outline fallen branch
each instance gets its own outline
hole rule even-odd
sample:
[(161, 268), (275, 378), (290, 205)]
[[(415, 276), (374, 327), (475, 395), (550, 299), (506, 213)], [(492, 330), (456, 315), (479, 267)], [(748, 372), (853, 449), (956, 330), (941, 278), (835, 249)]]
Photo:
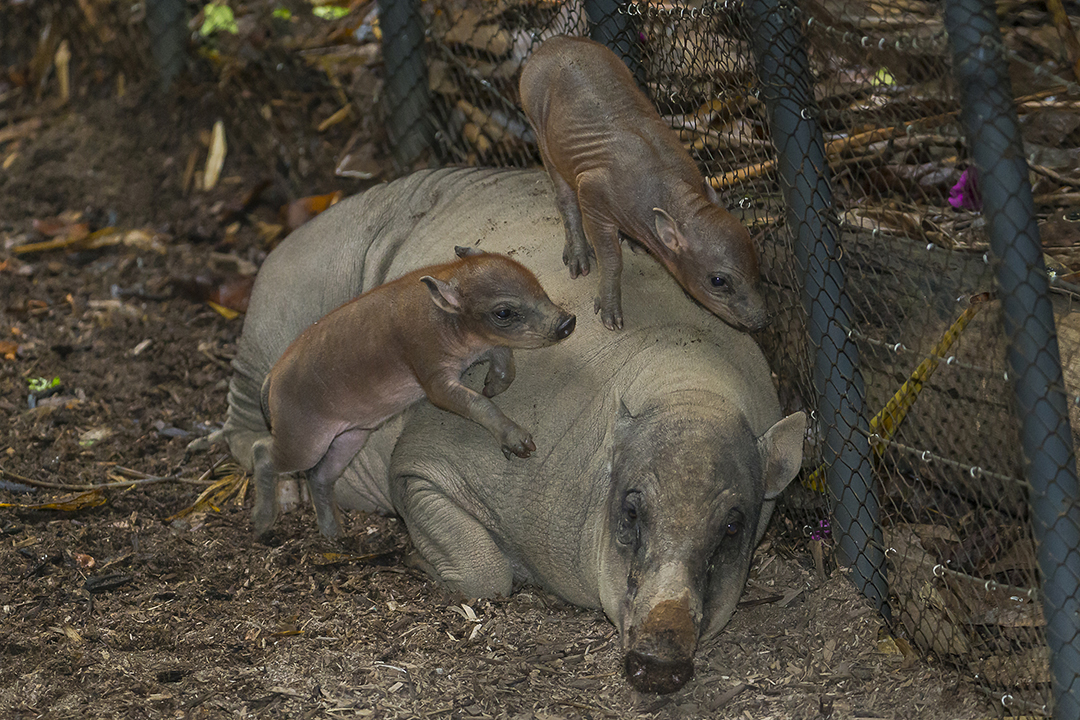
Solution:
[[(904, 124), (886, 128), (879, 128), (825, 143), (825, 154), (828, 159), (832, 160), (842, 152), (854, 150), (875, 143), (905, 136), (914, 131), (925, 131), (942, 125), (954, 119), (958, 111), (946, 113), (915, 120)], [(720, 190), (742, 181), (758, 178), (775, 169), (777, 161), (771, 160), (762, 163), (738, 169), (722, 175), (709, 177), (708, 181), (716, 189)], [(1061, 86), (1018, 98), (1014, 101), (1018, 106), (1065, 90)]]
[(178, 473), (165, 476), (153, 476), (126, 468), (116, 468), (122, 472), (139, 474), (143, 477), (128, 479), (124, 479), (113, 473), (107, 477), (116, 478), (112, 482), (97, 484), (77, 485), (38, 480), (26, 477), (0, 468), (0, 477), (6, 477), (22, 484), (45, 489), (52, 489), (81, 492), (106, 489), (129, 487), (167, 482), (177, 482), (185, 484), (208, 485), (213, 483), (206, 478), (229, 456), (223, 455), (197, 481), (180, 477)]
[(1049, 178), (1060, 184), (1076, 188), (1080, 188), (1080, 180), (1067, 177), (1047, 167), (1035, 164), (1029, 163), (1029, 168), (1034, 172)]

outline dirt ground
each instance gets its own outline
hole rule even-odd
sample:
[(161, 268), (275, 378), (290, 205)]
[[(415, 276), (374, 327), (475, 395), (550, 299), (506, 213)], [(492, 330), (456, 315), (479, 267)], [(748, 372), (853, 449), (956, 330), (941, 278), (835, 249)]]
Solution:
[[(396, 519), (349, 515), (350, 553), (318, 537), (310, 510), (284, 519), (281, 544), (270, 548), (252, 541), (247, 497), (176, 518), (214, 480), (232, 471), (221, 450), (185, 455), (187, 443), (221, 424), (225, 416), (227, 378), (243, 317), (228, 319), (204, 302), (207, 288), (251, 271), (268, 252), (280, 205), (304, 195), (361, 191), (366, 184), (332, 173), (349, 131), (296, 135), (305, 148), (303, 169), (288, 167), (244, 130), (243, 106), (191, 80), (163, 99), (148, 80), (130, 85), (122, 98), (101, 85), (64, 106), (7, 102), (8, 90), (0, 89), (1, 127), (37, 117), (41, 127), (0, 149), (0, 406), (0, 502), (18, 505), (61, 503), (50, 509), (0, 507), (0, 716), (9, 717), (707, 718), (973, 718), (993, 715), (992, 705), (954, 669), (878, 642), (883, 622), (838, 570), (820, 578), (805, 543), (775, 531), (757, 556), (743, 604), (719, 639), (697, 653), (695, 678), (672, 696), (640, 695), (623, 678), (618, 636), (603, 614), (570, 606), (536, 588), (526, 588), (508, 599), (478, 600), (452, 596), (403, 561), (410, 541)], [(221, 183), (211, 191), (184, 188), (188, 158), (197, 150), (201, 172), (207, 133), (222, 118), (230, 144)], [(138, 231), (125, 243), (26, 253), (14, 247), (59, 236), (54, 226), (83, 222), (91, 232), (107, 227)], [(283, 127), (309, 128), (320, 102), (318, 89), (274, 108)], [(34, 378), (60, 378), (57, 392), (28, 407)]]

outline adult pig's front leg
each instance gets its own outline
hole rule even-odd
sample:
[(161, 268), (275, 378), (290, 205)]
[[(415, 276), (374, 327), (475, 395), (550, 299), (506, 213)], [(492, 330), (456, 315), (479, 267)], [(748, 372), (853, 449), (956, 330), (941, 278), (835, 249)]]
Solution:
[(392, 491), (395, 506), (404, 519), (415, 547), (426, 562), (424, 570), (451, 589), (468, 597), (508, 596), (512, 590), (513, 572), (510, 563), (488, 530), (473, 513), (468, 512), (443, 492), (439, 485), (444, 483), (455, 488), (463, 483), (460, 477), (448, 479), (436, 477), (440, 473), (453, 471), (436, 462), (425, 466), (424, 474), (428, 477), (406, 474), (392, 478)]
[(511, 453), (519, 457), (526, 458), (537, 449), (530, 433), (507, 417), (491, 400), (465, 386), (454, 375), (444, 374), (434, 378), (430, 381), (422, 384), (429, 400), (436, 406), (467, 418), (483, 426), (499, 443), (508, 459)]

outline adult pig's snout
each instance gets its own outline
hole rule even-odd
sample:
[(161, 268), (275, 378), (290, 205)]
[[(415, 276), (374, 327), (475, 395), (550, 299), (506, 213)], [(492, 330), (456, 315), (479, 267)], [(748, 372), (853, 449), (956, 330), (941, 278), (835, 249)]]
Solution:
[(562, 340), (568, 337), (572, 333), (576, 326), (576, 318), (574, 315), (570, 315), (558, 325), (555, 331), (555, 336), (557, 340)]
[(628, 680), (638, 691), (665, 694), (673, 692), (684, 686), (693, 677), (693, 664), (691, 659), (670, 661), (648, 654), (631, 650), (625, 655), (625, 667)]
[(670, 599), (662, 601), (652, 607), (644, 621), (630, 632), (631, 639), (625, 658), (625, 667), (628, 679), (635, 688), (642, 692), (669, 693), (680, 689), (693, 675), (693, 655), (696, 648), (697, 626), (692, 617), (686, 597), (679, 599)]

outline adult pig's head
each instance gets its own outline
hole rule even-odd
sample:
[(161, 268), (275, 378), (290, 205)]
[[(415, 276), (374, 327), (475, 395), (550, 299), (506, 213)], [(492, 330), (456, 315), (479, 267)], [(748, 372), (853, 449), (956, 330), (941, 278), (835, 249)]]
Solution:
[(710, 311), (735, 328), (742, 330), (757, 330), (765, 326), (769, 318), (760, 285), (760, 273), (756, 249), (746, 228), (730, 213), (714, 204), (707, 196), (691, 195), (674, 210), (675, 216), (660, 208), (653, 208), (655, 229), (663, 245), (660, 259), (687, 292)]
[(455, 249), (460, 259), (446, 266), (443, 272), (422, 277), (434, 303), (445, 312), (456, 316), (468, 331), (492, 344), (516, 348), (538, 348), (547, 346), (564, 339), (574, 332), (576, 317), (552, 302), (535, 276), (521, 264), (503, 255), (459, 247)]
[(679, 689), (693, 675), (693, 658), (699, 638), (714, 636), (730, 619), (742, 591), (761, 522), (766, 522), (773, 500), (795, 476), (801, 464), (805, 418), (802, 412), (782, 419), (757, 438), (742, 415), (723, 396), (681, 390), (637, 409), (621, 404), (615, 419), (610, 488), (600, 548), (600, 596), (605, 612), (619, 628), (625, 652), (625, 665), (629, 681), (640, 691), (666, 693)]

